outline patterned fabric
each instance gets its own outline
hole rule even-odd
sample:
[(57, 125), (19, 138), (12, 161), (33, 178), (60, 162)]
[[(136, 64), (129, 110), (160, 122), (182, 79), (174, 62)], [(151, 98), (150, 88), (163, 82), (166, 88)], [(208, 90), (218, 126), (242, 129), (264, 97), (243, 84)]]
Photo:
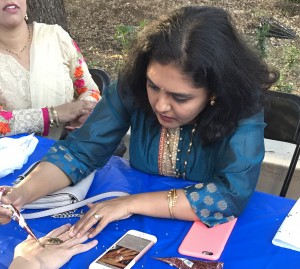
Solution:
[[(168, 130), (166, 128), (162, 128), (161, 135), (160, 144), (159, 148), (160, 148), (158, 160), (159, 172), (159, 174), (167, 176), (172, 176), (176, 175), (176, 167), (174, 167), (177, 161), (178, 145), (178, 144), (180, 137), (180, 128), (176, 128), (171, 130), (169, 130), (170, 134), (170, 139), (168, 140), (167, 138), (167, 134)], [(169, 146), (166, 144), (169, 143)]]
[[(97, 102), (100, 98), (99, 90), (88, 72), (88, 68), (78, 47), (68, 34), (59, 25), (48, 25), (40, 23), (34, 23), (32, 42), (30, 50), (30, 71), (26, 69), (11, 55), (0, 53), (0, 106), (2, 106), (2, 111), (12, 111), (13, 118), (9, 120), (4, 119), (0, 114), (0, 123), (4, 125), (8, 124), (7, 132), (0, 131), (0, 136), (32, 132), (43, 133), (44, 129), (44, 120), (41, 108), (48, 106), (56, 106), (64, 103), (71, 102), (76, 99), (82, 99)], [(51, 128), (49, 137), (56, 138), (60, 136), (63, 126), (59, 128)]]
[[(255, 189), (264, 155), (264, 124), (263, 111), (246, 119), (241, 119), (235, 132), (212, 145), (204, 147), (200, 141), (200, 131), (197, 127), (192, 140), (193, 145), (188, 156), (187, 152), (191, 138), (191, 132), (195, 125), (181, 126), (177, 147), (179, 151), (176, 156), (176, 167), (179, 171), (183, 171), (185, 162), (187, 159), (186, 174), (186, 179), (195, 183), (184, 189), (188, 201), (200, 220), (210, 226), (225, 222), (240, 215)], [(162, 158), (164, 150), (162, 128), (155, 117), (131, 105), (130, 93), (124, 93), (129, 99), (121, 100), (116, 85), (115, 83), (105, 92), (103, 97), (83, 127), (70, 134), (66, 141), (58, 141), (44, 159), (54, 164), (64, 171), (75, 184), (94, 170), (103, 167), (111, 156), (121, 139), (126, 133), (131, 126), (130, 147), (130, 164), (134, 168), (147, 173), (156, 175), (160, 174), (167, 158)]]

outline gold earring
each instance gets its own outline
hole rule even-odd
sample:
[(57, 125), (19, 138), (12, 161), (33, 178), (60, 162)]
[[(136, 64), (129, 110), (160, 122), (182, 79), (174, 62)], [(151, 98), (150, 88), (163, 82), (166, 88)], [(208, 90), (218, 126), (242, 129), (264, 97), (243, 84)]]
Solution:
[(214, 96), (213, 96), (210, 101), (210, 105), (213, 106), (216, 104), (216, 100), (215, 102), (216, 97)]
[(28, 19), (28, 15), (26, 14), (24, 18), (24, 19), (27, 23)]

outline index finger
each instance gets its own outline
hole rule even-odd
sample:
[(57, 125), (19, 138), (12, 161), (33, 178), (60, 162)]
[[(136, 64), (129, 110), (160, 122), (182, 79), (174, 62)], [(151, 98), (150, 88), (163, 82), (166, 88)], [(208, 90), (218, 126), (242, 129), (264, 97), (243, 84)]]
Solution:
[(46, 237), (57, 237), (61, 235), (69, 230), (71, 226), (72, 225), (68, 223), (68, 224), (63, 225), (55, 229), (47, 234)]

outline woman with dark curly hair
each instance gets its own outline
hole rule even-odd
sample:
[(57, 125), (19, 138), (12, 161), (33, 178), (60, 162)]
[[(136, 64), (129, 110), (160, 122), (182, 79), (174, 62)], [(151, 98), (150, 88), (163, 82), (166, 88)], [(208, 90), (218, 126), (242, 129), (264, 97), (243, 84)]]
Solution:
[[(112, 84), (83, 127), (69, 135), (66, 141), (58, 141), (45, 157), (43, 162), (18, 186), (7, 193), (2, 199), (3, 203), (12, 203), (19, 208), (24, 204), (73, 183), (75, 184), (95, 169), (103, 167), (108, 161), (121, 139), (131, 126), (130, 149), (130, 165), (135, 168), (150, 174), (157, 174), (191, 180), (195, 183), (183, 189), (137, 194), (94, 204), (81, 220), (71, 228), (70, 236), (83, 234), (95, 224), (98, 225), (89, 237), (95, 236), (111, 221), (137, 214), (166, 218), (173, 218), (192, 221), (199, 220), (210, 226), (226, 222), (240, 215), (255, 189), (264, 155), (264, 124), (263, 108), (265, 92), (277, 78), (258, 57), (242, 40), (231, 23), (229, 14), (220, 8), (193, 6), (186, 6), (156, 20), (139, 33), (130, 50), (125, 64), (118, 81)], [(2, 208), (3, 222), (6, 211)]]

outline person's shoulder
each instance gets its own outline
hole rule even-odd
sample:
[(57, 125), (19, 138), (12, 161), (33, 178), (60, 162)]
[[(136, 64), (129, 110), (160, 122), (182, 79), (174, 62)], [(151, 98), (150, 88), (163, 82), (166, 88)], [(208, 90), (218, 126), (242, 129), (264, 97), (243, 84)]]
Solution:
[(37, 22), (33, 22), (33, 26), (35, 30), (39, 30), (50, 31), (58, 34), (59, 35), (68, 35), (68, 34), (60, 25), (56, 24), (49, 24)]
[(104, 92), (108, 92), (110, 95), (114, 95), (116, 98), (120, 99), (127, 111), (131, 111), (129, 112), (132, 113), (132, 111), (136, 109), (136, 105), (135, 104), (133, 95), (131, 89), (127, 87), (125, 87), (121, 85), (119, 80), (115, 80), (106, 88)]
[(240, 126), (243, 125), (255, 124), (260, 123), (264, 123), (264, 113), (263, 109), (257, 113), (254, 114), (248, 117), (244, 118), (240, 120), (238, 125)]

